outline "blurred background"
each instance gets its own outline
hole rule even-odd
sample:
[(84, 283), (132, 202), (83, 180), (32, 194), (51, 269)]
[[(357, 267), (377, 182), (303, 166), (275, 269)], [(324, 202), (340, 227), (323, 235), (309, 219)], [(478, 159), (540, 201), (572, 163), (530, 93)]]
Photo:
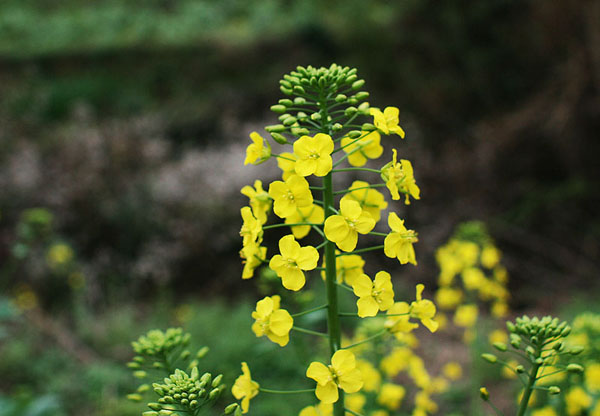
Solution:
[[(328, 66), (332, 62), (358, 68), (374, 105), (400, 107), (400, 122), (408, 137), (383, 139), (387, 162), (392, 146), (413, 163), (422, 198), (409, 206), (394, 206), (419, 233), (416, 268), (385, 263), (399, 274), (410, 298), (418, 281), (434, 291), (438, 271), (434, 254), (462, 220), (483, 220), (499, 248), (510, 276), (511, 308), (516, 313), (553, 313), (589, 309), (600, 312), (596, 299), (600, 292), (600, 141), (600, 1), (491, 0), (476, 2), (456, 0), (357, 1), (269, 0), (102, 0), (3, 0), (0, 5), (0, 410), (0, 415), (138, 415), (144, 406), (123, 399), (134, 384), (124, 364), (132, 355), (129, 343), (150, 328), (185, 324), (199, 342), (218, 351), (210, 363), (234, 374), (258, 341), (250, 331), (249, 316), (261, 287), (241, 279), (239, 208), (248, 203), (238, 190), (259, 177), (266, 183), (279, 175), (275, 164), (242, 167), (249, 133), (277, 120), (268, 108), (281, 97), (277, 80), (298, 65)], [(236, 346), (219, 331), (225, 326), (243, 339)]]

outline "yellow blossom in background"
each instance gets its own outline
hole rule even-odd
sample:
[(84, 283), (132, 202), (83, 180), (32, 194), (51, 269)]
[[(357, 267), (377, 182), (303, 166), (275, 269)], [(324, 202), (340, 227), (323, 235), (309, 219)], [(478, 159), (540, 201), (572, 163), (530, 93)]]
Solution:
[(568, 391), (565, 397), (567, 412), (568, 416), (574, 416), (579, 415), (583, 411), (588, 409), (592, 404), (592, 397), (587, 394), (583, 388), (577, 386)]
[[(502, 368), (501, 372), (503, 376), (504, 377), (508, 379), (513, 379), (517, 378), (517, 374), (513, 371), (519, 364), (519, 362), (513, 359), (512, 359), (507, 362), (507, 364), (510, 368), (505, 367), (507, 366), (502, 366)], [(541, 381), (544, 379), (540, 380)]]
[(339, 399), (338, 387), (347, 393), (353, 393), (358, 392), (362, 387), (363, 383), (361, 373), (356, 367), (356, 363), (354, 354), (347, 350), (342, 349), (335, 352), (332, 357), (330, 366), (326, 366), (319, 362), (312, 362), (306, 371), (306, 376), (316, 381), (317, 385), (315, 393), (317, 398), (325, 403), (334, 403)]
[(483, 285), (486, 280), (484, 273), (479, 269), (474, 267), (470, 267), (462, 271), (462, 278), (464, 286), (467, 290), (477, 290)]
[(282, 171), (282, 178), (285, 182), (290, 176), (295, 174), (295, 169), (296, 157), (293, 153), (285, 152), (280, 154), (277, 158), (277, 162), (278, 166)]
[(384, 311), (390, 308), (394, 303), (394, 293), (390, 274), (384, 271), (381, 271), (376, 274), (374, 281), (371, 280), (368, 275), (363, 274), (354, 280), (352, 287), (355, 295), (359, 297), (357, 304), (359, 317), (376, 316), (379, 311)]
[(412, 263), (410, 264), (417, 265), (413, 244), (417, 242), (418, 240), (416, 232), (412, 230), (408, 230), (404, 225), (404, 221), (399, 218), (396, 213), (391, 212), (388, 217), (388, 224), (392, 231), (384, 238), (384, 252), (387, 257), (393, 258), (397, 258), (401, 264)]
[(357, 180), (353, 182), (349, 189), (351, 191), (345, 195), (343, 199), (351, 199), (356, 201), (360, 204), (362, 209), (370, 214), (376, 222), (379, 222), (381, 210), (386, 209), (388, 205), (382, 193), (373, 188), (369, 188), (369, 183)]
[(251, 279), (254, 275), (254, 270), (266, 261), (266, 255), (267, 249), (266, 247), (262, 247), (257, 243), (252, 243), (243, 247), (240, 253), (240, 257), (245, 260), (242, 275), (242, 279)]
[(243, 245), (244, 247), (250, 244), (256, 243), (256, 242), (260, 243), (262, 240), (262, 236), (263, 232), (261, 223), (253, 214), (251, 208), (246, 206), (246, 207), (241, 208), (240, 212), (243, 220), (243, 224), (240, 231), (240, 234), (243, 238)]
[(387, 411), (383, 410), (377, 410), (370, 413), (369, 416), (389, 416), (389, 413)]
[(585, 378), (585, 383), (586, 387), (591, 393), (595, 394), (600, 393), (600, 363), (592, 363), (586, 365), (584, 374)]
[(273, 256), (269, 263), (269, 267), (282, 279), (282, 284), (286, 289), (296, 291), (300, 290), (305, 284), (305, 278), (304, 271), (313, 270), (317, 265), (319, 257), (318, 251), (313, 246), (301, 247), (299, 243), (295, 241), (293, 235), (287, 235), (280, 239), (279, 244), (280, 254)]
[(400, 406), (402, 400), (406, 394), (406, 390), (402, 386), (395, 384), (390, 383), (386, 383), (382, 385), (382, 386), (377, 397), (377, 403), (381, 405), (386, 407), (391, 410), (397, 410)]
[(474, 326), (477, 320), (478, 314), (478, 309), (477, 305), (471, 304), (465, 304), (467, 305), (462, 305), (457, 308), (454, 317), (454, 323), (458, 326), (469, 328)]
[(23, 285), (17, 289), (13, 299), (13, 302), (16, 308), (21, 312), (25, 312), (34, 309), (38, 306), (38, 298), (36, 294), (29, 286)]
[(285, 346), (289, 341), (289, 333), (293, 325), (293, 319), (287, 310), (280, 309), (280, 297), (276, 295), (271, 297), (266, 297), (256, 303), (256, 310), (252, 313), (252, 317), (256, 320), (252, 327), (253, 331), (257, 337), (266, 336), (273, 342), (277, 343), (281, 346)]
[(552, 407), (548, 406), (542, 408), (534, 410), (531, 412), (531, 416), (558, 416), (557, 414)]
[(309, 406), (302, 409), (298, 416), (331, 416), (333, 413), (333, 405), (330, 403), (321, 403), (313, 406)]
[(436, 293), (435, 296), (436, 305), (444, 309), (452, 309), (461, 303), (463, 298), (463, 294), (462, 290), (448, 287), (440, 287)]
[(405, 133), (403, 129), (399, 126), (399, 109), (395, 107), (386, 107), (383, 112), (377, 108), (371, 106), (370, 111), (370, 115), (374, 117), (373, 123), (378, 130), (386, 135), (391, 134), (396, 134), (403, 138), (405, 137)]
[(488, 337), (489, 344), (493, 344), (498, 342), (503, 343), (507, 343), (508, 341), (508, 336), (506, 332), (504, 330), (496, 329), (491, 332)]
[(416, 409), (420, 409), (423, 413), (421, 414), (433, 413), (437, 412), (438, 408), (437, 404), (432, 400), (430, 396), (427, 392), (423, 390), (417, 393), (415, 397), (415, 405)]
[(350, 165), (358, 167), (364, 166), (368, 159), (375, 159), (380, 157), (383, 152), (383, 148), (380, 143), (381, 135), (376, 131), (369, 132), (361, 131), (361, 137), (357, 139), (353, 139), (347, 136), (343, 137), (341, 141), (341, 145), (345, 153), (348, 153), (348, 161)]
[(413, 356), (413, 352), (409, 348), (405, 347), (394, 347), (390, 353), (383, 358), (380, 362), (380, 367), (385, 374), (389, 377), (394, 377), (402, 371), (408, 368), (410, 360)]
[[(336, 269), (337, 275), (336, 279), (338, 283), (344, 282), (351, 286), (357, 277), (363, 274), (363, 269), (365, 262), (360, 255), (351, 254), (353, 255), (337, 256), (336, 259)], [(324, 270), (321, 275), (324, 281), (326, 277)], [(325, 266), (325, 257), (323, 260), (323, 266)], [(340, 252), (336, 250), (336, 255), (340, 253)]]
[(324, 224), (324, 231), (328, 240), (335, 242), (338, 248), (343, 251), (348, 252), (352, 251), (356, 247), (358, 239), (358, 233), (363, 234), (369, 233), (375, 227), (375, 220), (367, 212), (363, 211), (358, 202), (343, 198), (340, 202), (340, 215), (332, 215), (327, 218)]
[(50, 267), (55, 269), (64, 265), (72, 261), (74, 257), (73, 251), (69, 245), (62, 243), (56, 243), (51, 246), (48, 250), (46, 254), (46, 258)]
[(249, 408), (249, 403), (252, 398), (256, 396), (259, 392), (259, 384), (251, 379), (251, 375), (250, 371), (246, 362), (242, 362), (242, 374), (236, 380), (231, 390), (233, 395), (237, 400), (242, 399), (241, 403), (242, 411), (244, 414), (248, 412)]
[(600, 416), (600, 402), (598, 402), (592, 411), (591, 410), (590, 416)]
[(252, 164), (258, 164), (263, 162), (270, 158), (271, 154), (271, 149), (270, 145), (261, 135), (256, 132), (251, 132), (250, 137), (253, 142), (247, 147), (246, 152), (246, 157), (243, 165)]
[(334, 145), (333, 141), (329, 135), (321, 133), (317, 133), (314, 137), (307, 136), (303, 136), (294, 142), (293, 147), (296, 158), (295, 171), (298, 175), (305, 177), (313, 174), (321, 177), (326, 175), (332, 170), (332, 161), (331, 154), (334, 149)]
[(356, 368), (360, 371), (363, 378), (363, 390), (366, 392), (370, 392), (377, 391), (381, 383), (381, 375), (373, 365), (368, 361), (360, 359), (356, 361)]
[(494, 268), (500, 261), (501, 255), (500, 251), (495, 247), (491, 245), (487, 245), (482, 248), (481, 254), (481, 258), (480, 260), (482, 265), (487, 268), (490, 269)]
[(249, 200), (253, 215), (258, 219), (261, 225), (266, 223), (267, 219), (267, 214), (271, 208), (272, 201), (267, 192), (263, 189), (261, 180), (256, 180), (254, 183), (254, 187), (246, 185), (241, 189), (241, 193), (249, 198)]
[(408, 303), (404, 302), (396, 302), (387, 312), (387, 318), (383, 325), (393, 334), (402, 333), (407, 333), (418, 327), (417, 323), (410, 322), (410, 307)]
[(493, 278), (497, 281), (505, 285), (508, 281), (508, 273), (505, 267), (499, 265), (493, 268)]
[(421, 389), (429, 391), (432, 385), (432, 381), (430, 376), (428, 372), (425, 367), (424, 362), (419, 356), (413, 355), (409, 361), (408, 374), (413, 380), (416, 386), (421, 388)]
[(496, 317), (497, 318), (503, 318), (507, 316), (508, 312), (508, 304), (504, 302), (500, 301), (493, 303), (491, 309), (492, 316)]
[(446, 378), (447, 377), (450, 380), (455, 381), (461, 378), (463, 374), (462, 367), (459, 363), (455, 361), (451, 361), (444, 365), (442, 372)]
[(438, 322), (438, 329), (444, 329), (447, 327), (448, 323), (448, 319), (446, 315), (447, 314), (442, 313), (438, 311), (436, 314), (436, 322)]
[[(304, 223), (306, 222), (319, 224), (324, 221), (324, 209), (315, 203), (310, 206), (298, 208), (295, 213), (285, 218), (285, 224)], [(291, 226), (291, 231), (296, 239), (300, 239), (306, 236), (310, 232), (311, 226), (309, 225), (302, 225), (300, 226)]]
[[(364, 407), (367, 401), (366, 396), (360, 393), (352, 393), (354, 394), (349, 394), (345, 396), (345, 400), (344, 402), (345, 408), (358, 413), (362, 413)], [(351, 416), (351, 413), (347, 412), (346, 414)]]
[(397, 152), (394, 148), (392, 161), (385, 165), (381, 169), (381, 176), (390, 192), (393, 200), (400, 200), (399, 192), (405, 193), (405, 204), (410, 205), (410, 196), (417, 200), (420, 200), (420, 190), (415, 181), (413, 169), (411, 162), (405, 159), (401, 159), (399, 163), (396, 161), (397, 157)]
[(275, 214), (281, 218), (285, 218), (295, 213), (297, 209), (313, 205), (313, 197), (306, 179), (297, 175), (291, 175), (284, 182), (280, 181), (275, 181), (270, 184), (268, 194), (274, 200), (273, 207)]
[(409, 309), (410, 313), (410, 316), (421, 320), (422, 324), (428, 328), (431, 332), (435, 332), (438, 328), (438, 323), (433, 320), (436, 313), (436, 308), (434, 304), (431, 300), (426, 299), (422, 299), (422, 293), (424, 289), (424, 285), (419, 283), (416, 287), (416, 301), (412, 302)]

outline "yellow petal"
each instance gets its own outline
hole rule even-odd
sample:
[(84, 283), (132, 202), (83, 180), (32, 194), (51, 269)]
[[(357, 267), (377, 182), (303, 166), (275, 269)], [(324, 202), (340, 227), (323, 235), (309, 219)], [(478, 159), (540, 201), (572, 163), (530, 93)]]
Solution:
[(354, 393), (360, 390), (363, 385), (363, 381), (361, 373), (358, 369), (355, 368), (350, 371), (339, 378), (338, 382), (341, 388), (347, 393)]
[(357, 297), (363, 297), (370, 296), (373, 288), (373, 284), (371, 280), (367, 274), (363, 274), (353, 280), (355, 281), (351, 284), (354, 292)]
[(377, 315), (379, 308), (377, 301), (370, 296), (360, 298), (357, 302), (358, 312), (358, 317), (372, 317)]
[(343, 198), (340, 202), (340, 212), (342, 216), (355, 220), (361, 215), (362, 209), (357, 201), (351, 200), (353, 199)]
[(325, 384), (331, 381), (332, 376), (330, 371), (327, 366), (319, 362), (312, 362), (309, 366), (306, 372), (306, 376), (314, 380), (319, 384)]
[(266, 297), (256, 303), (256, 311), (258, 315), (262, 318), (266, 317), (272, 313), (274, 309), (273, 301), (270, 297)]
[(335, 371), (338, 375), (343, 374), (355, 368), (355, 356), (351, 351), (342, 349), (335, 352), (331, 359), (332, 366)]
[(349, 230), (349, 231), (345, 239), (343, 239), (340, 241), (336, 241), (336, 244), (339, 249), (345, 252), (350, 252), (355, 249), (357, 244), (358, 236), (357, 232), (353, 230)]
[(281, 336), (287, 335), (291, 329), (293, 325), (293, 319), (287, 310), (280, 309), (274, 312), (273, 312), (270, 319), (270, 323), (269, 327), (272, 332), (276, 335)]
[(281, 274), (282, 282), (283, 286), (288, 290), (297, 291), (301, 289), (305, 284), (305, 275), (301, 270), (297, 269), (290, 269), (285, 271), (285, 272)]
[(303, 270), (313, 270), (317, 266), (319, 257), (319, 253), (315, 248), (310, 246), (300, 248), (298, 256), (296, 258), (296, 262), (298, 266)]
[(339, 395), (338, 389), (335, 383), (332, 381), (324, 385), (318, 384), (315, 392), (316, 396), (321, 402), (326, 404), (333, 403), (337, 402)]
[(299, 256), (300, 252), (300, 244), (294, 239), (293, 235), (286, 235), (279, 240), (279, 248), (281, 253), (284, 258), (290, 258), (295, 259)]
[(343, 216), (337, 215), (332, 215), (325, 220), (324, 227), (324, 231), (327, 238), (331, 241), (336, 242), (345, 239), (350, 231), (350, 229), (346, 221)]

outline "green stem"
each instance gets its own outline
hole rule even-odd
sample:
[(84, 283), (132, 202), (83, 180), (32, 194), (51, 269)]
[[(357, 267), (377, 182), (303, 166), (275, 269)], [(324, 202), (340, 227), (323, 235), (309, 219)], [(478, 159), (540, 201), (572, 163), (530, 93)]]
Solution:
[(376, 173), (381, 173), (381, 171), (379, 170), (367, 168), (354, 167), (352, 168), (345, 168), (332, 170), (331, 172), (339, 172), (358, 171), (362, 171)]
[(345, 411), (355, 416), (363, 416), (363, 415), (352, 410), (347, 408), (345, 408)]
[(388, 332), (387, 329), (385, 329), (370, 337), (355, 343), (348, 346), (342, 347), (345, 349), (349, 349), (360, 345), (369, 342), (382, 336)]
[(526, 412), (533, 389), (535, 383), (537, 378), (537, 373), (541, 365), (534, 363), (531, 369), (528, 382), (523, 394), (517, 416), (524, 416)]
[(328, 307), (328, 305), (326, 304), (320, 306), (303, 311), (295, 314), (290, 315), (295, 318), (296, 317), (302, 316), (310, 313), (324, 309)]
[(263, 230), (275, 228), (291, 226), (314, 226), (321, 225), (321, 224), (305, 222), (301, 222), (299, 223), (281, 223), (265, 226), (262, 227)]
[(299, 332), (308, 334), (322, 337), (327, 338), (329, 337), (328, 334), (323, 333), (295, 326), (294, 327), (293, 325), (292, 330)]
[(337, 255), (339, 256), (350, 255), (358, 253), (366, 252), (371, 251), (382, 249), (384, 248), (384, 245), (379, 245), (377, 246), (369, 247), (352, 251), (353, 252), (343, 252)]
[(309, 389), (289, 390), (278, 390), (268, 389), (260, 387), (259, 391), (263, 393), (280, 394), (291, 394), (310, 393), (314, 393), (315, 389)]
[(368, 186), (361, 187), (343, 190), (341, 191), (334, 192), (334, 195), (338, 195), (343, 194), (350, 193), (358, 190), (376, 188), (381, 187), (385, 187), (386, 185), (382, 183), (380, 184), (371, 184)]

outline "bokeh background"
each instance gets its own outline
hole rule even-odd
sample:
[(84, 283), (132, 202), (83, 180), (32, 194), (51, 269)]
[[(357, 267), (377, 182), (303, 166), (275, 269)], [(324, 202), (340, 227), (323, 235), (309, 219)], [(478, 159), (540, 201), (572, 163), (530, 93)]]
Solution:
[(3, 0), (0, 5), (0, 408), (0, 415), (135, 415), (144, 407), (123, 399), (134, 384), (124, 364), (132, 355), (129, 343), (149, 328), (185, 325), (200, 343), (216, 351), (210, 363), (235, 376), (240, 364), (257, 345), (248, 320), (261, 286), (240, 280), (239, 208), (247, 202), (238, 189), (259, 177), (266, 183), (279, 175), (274, 164), (242, 167), (249, 133), (277, 120), (268, 108), (280, 98), (278, 79), (297, 65), (327, 66), (332, 62), (358, 68), (374, 104), (398, 106), (407, 138), (385, 140), (386, 161), (393, 145), (413, 163), (422, 198), (407, 209), (397, 206), (419, 235), (417, 268), (395, 266), (409, 293), (418, 281), (434, 290), (438, 271), (433, 253), (463, 220), (483, 220), (500, 250), (510, 275), (511, 309), (516, 312), (564, 314), (583, 309), (600, 311), (596, 299), (600, 292), (600, 141), (600, 2), (592, 0), (577, 1), (493, 0), (475, 2), (455, 0), (358, 1), (268, 0), (102, 0)]

